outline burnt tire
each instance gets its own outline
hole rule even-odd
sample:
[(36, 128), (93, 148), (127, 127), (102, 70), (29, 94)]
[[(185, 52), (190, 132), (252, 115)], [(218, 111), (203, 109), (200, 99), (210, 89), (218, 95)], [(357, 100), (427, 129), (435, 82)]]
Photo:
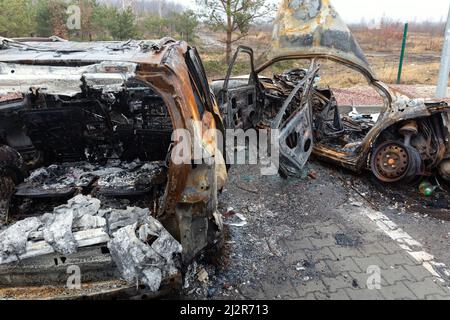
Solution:
[(414, 179), (421, 172), (422, 162), (419, 152), (415, 148), (396, 141), (387, 141), (376, 147), (372, 154), (370, 163), (372, 172), (378, 180), (388, 183), (392, 183), (402, 181), (408, 182)]

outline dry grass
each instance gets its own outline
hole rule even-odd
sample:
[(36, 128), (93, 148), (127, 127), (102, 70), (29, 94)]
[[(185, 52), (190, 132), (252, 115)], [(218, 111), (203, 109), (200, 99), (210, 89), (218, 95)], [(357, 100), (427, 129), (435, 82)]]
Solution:
[[(437, 83), (438, 74), (439, 70), (439, 63), (433, 63), (409, 64), (404, 65), (401, 80), (402, 84), (426, 84), (433, 85)], [(398, 68), (396, 67), (376, 69), (375, 70), (376, 73), (381, 80), (387, 83), (394, 83), (397, 78)]]
[[(402, 76), (402, 84), (421, 84), (432, 85), (436, 84), (439, 70), (440, 58), (440, 53), (443, 43), (443, 37), (428, 33), (410, 32), (407, 41), (406, 53)], [(402, 27), (396, 29), (386, 30), (376, 30), (354, 31), (355, 36), (367, 56), (373, 70), (377, 75), (379, 79), (387, 83), (396, 83), (402, 36)], [(199, 50), (209, 78), (212, 79), (223, 78), (227, 71), (228, 67), (225, 61), (224, 49), (219, 46), (212, 47), (208, 46), (204, 47), (200, 45)], [(271, 35), (269, 31), (255, 28), (249, 36), (239, 41), (235, 46), (242, 44), (252, 47), (255, 53), (255, 58), (265, 51), (269, 49)], [(343, 87), (349, 87), (362, 83), (361, 78), (353, 71), (346, 68), (336, 67), (330, 71), (322, 68), (321, 75), (326, 76)], [(290, 68), (298, 66), (293, 62), (286, 62), (274, 66), (263, 75), (270, 76), (274, 73), (279, 73)], [(240, 60), (236, 67), (236, 73), (248, 73), (248, 63)], [(201, 31), (207, 33), (209, 39), (220, 39), (221, 35), (212, 33), (208, 31)]]
[[(365, 52), (380, 52), (391, 53), (400, 52), (401, 49), (403, 33), (401, 29), (396, 29), (395, 31), (375, 30), (361, 31), (357, 31), (353, 33), (359, 44)], [(435, 53), (439, 54), (443, 45), (443, 37), (424, 33), (415, 33), (411, 32), (408, 34), (406, 46), (409, 52), (418, 54), (425, 53)]]

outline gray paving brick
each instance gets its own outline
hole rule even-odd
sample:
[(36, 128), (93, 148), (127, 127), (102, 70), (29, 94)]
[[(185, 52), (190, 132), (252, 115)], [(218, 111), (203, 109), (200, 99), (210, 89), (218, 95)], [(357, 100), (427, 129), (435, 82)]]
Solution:
[(312, 251), (306, 251), (308, 256), (310, 256), (313, 262), (318, 262), (329, 259), (330, 260), (337, 260), (337, 258), (330, 249), (331, 248), (325, 247)]
[(383, 296), (381, 294), (378, 290), (360, 289), (347, 289), (345, 290), (352, 300), (384, 300)]
[(304, 297), (299, 298), (298, 300), (317, 300), (315, 295), (313, 294), (315, 293), (310, 293)]
[(389, 267), (388, 266), (384, 261), (380, 259), (378, 255), (372, 255), (374, 256), (364, 257), (354, 257), (353, 259), (355, 263), (359, 266), (361, 270), (366, 271), (367, 271), (368, 267), (371, 266), (377, 266), (381, 269), (385, 269)]
[(268, 299), (275, 299), (279, 297), (286, 299), (293, 299), (298, 298), (297, 292), (289, 280), (281, 281), (263, 281), (262, 286), (263, 290)]
[(309, 261), (311, 260), (311, 256), (306, 253), (308, 252), (301, 250), (297, 250), (299, 251), (288, 252), (284, 260), (286, 266), (290, 266), (294, 265), (299, 262), (305, 261)]
[(337, 224), (335, 223), (336, 222), (331, 219), (326, 219), (328, 220), (324, 220), (319, 223), (316, 223), (315, 226), (319, 226), (317, 225), (324, 226), (329, 226)]
[(348, 258), (341, 259), (338, 261), (326, 261), (327, 264), (332, 273), (339, 274), (350, 271), (359, 272), (363, 271), (358, 267), (358, 266), (353, 260), (351, 257), (346, 257)]
[[(303, 225), (302, 228), (300, 232), (302, 237), (306, 237), (310, 238), (311, 237), (315, 237), (320, 236), (320, 233), (319, 235), (314, 227), (314, 226), (309, 227), (305, 228)], [(302, 238), (297, 238), (300, 239)]]
[(238, 288), (239, 292), (247, 299), (254, 299), (258, 300), (267, 299), (266, 295), (262, 289), (259, 284), (251, 284), (249, 285), (243, 285)]
[(419, 262), (415, 260), (406, 252), (398, 252), (400, 253), (396, 253), (385, 255), (378, 255), (385, 263), (388, 267), (394, 267), (400, 265), (402, 266), (407, 265), (413, 266), (419, 264)]
[(295, 285), (295, 288), (298, 294), (298, 296), (303, 297), (307, 295), (309, 293), (313, 293), (317, 291), (326, 291), (326, 288), (323, 282), (319, 279), (315, 279), (305, 282), (300, 283), (302, 284)]
[(324, 235), (330, 235), (334, 237), (335, 234), (341, 232), (346, 229), (342, 226), (337, 224), (332, 224), (327, 226), (321, 225), (316, 227), (316, 231), (317, 231)]
[(426, 296), (431, 295), (445, 295), (449, 293), (444, 290), (444, 289), (434, 282), (431, 278), (427, 278), (427, 279), (420, 281), (404, 281), (405, 285), (420, 299), (425, 299)]
[(380, 244), (378, 243), (367, 243), (369, 244), (364, 244), (359, 247), (359, 249), (364, 255), (369, 256), (379, 254), (388, 254), (392, 252), (390, 252)]
[(349, 277), (345, 278), (344, 276), (340, 275), (339, 275), (335, 277), (322, 277), (322, 280), (328, 290), (326, 291), (330, 293), (337, 292), (338, 289), (342, 289), (349, 288), (352, 286), (352, 281)]
[(344, 289), (340, 289), (336, 291), (338, 292), (333, 293), (323, 292), (316, 292), (314, 293), (316, 297), (317, 300), (350, 300), (350, 298), (349, 296)]
[(363, 255), (361, 252), (361, 251), (354, 247), (353, 247), (332, 246), (331, 245), (330, 249), (334, 254), (335, 256), (341, 260), (347, 257), (363, 257)]
[(450, 300), (450, 296), (433, 295), (429, 295), (425, 297), (427, 298), (425, 299), (430, 300)]
[(380, 291), (384, 298), (388, 300), (416, 300), (417, 296), (407, 287), (405, 285), (403, 282), (400, 281), (396, 283), (396, 284), (388, 286), (383, 286)]
[(313, 248), (313, 246), (311, 242), (312, 241), (307, 238), (301, 238), (303, 239), (295, 240), (290, 240), (288, 239), (284, 240), (284, 243), (289, 250), (295, 251), (300, 249), (300, 250), (304, 249), (308, 249), (312, 250)]
[[(369, 274), (365, 272), (348, 272), (348, 276), (352, 284), (351, 288), (356, 289), (364, 289), (368, 288), (368, 284), (367, 283), (372, 274)], [(382, 278), (380, 280), (380, 285), (382, 286), (386, 286), (388, 285), (386, 281)], [(355, 283), (357, 286), (356, 288), (354, 285)]]
[(334, 274), (330, 268), (329, 267), (328, 262), (332, 260), (324, 260), (315, 262), (313, 267), (315, 270), (316, 271), (322, 274)]
[(409, 265), (404, 265), (403, 267), (405, 268), (412, 277), (411, 280), (423, 280), (427, 278), (432, 278), (433, 276), (428, 270), (421, 265), (417, 265), (413, 266)]
[(381, 274), (382, 278), (386, 280), (389, 285), (393, 285), (394, 284), (398, 281), (405, 280), (418, 280), (410, 274), (407, 270), (405, 270), (406, 265), (404, 266), (398, 266), (384, 270), (381, 271)]
[(316, 222), (314, 223), (303, 223), (302, 222), (301, 227), (304, 231), (308, 229), (312, 229), (314, 233), (315, 231), (315, 227), (319, 224), (325, 225), (321, 222)]
[(380, 241), (379, 244), (383, 247), (391, 254), (400, 252), (404, 252), (404, 250), (398, 245), (396, 241), (395, 241), (390, 238), (386, 237), (385, 241)]
[(320, 238), (310, 238), (311, 241), (314, 246), (314, 247), (319, 248), (327, 247), (336, 245), (336, 243), (335, 239), (331, 235), (327, 235)]

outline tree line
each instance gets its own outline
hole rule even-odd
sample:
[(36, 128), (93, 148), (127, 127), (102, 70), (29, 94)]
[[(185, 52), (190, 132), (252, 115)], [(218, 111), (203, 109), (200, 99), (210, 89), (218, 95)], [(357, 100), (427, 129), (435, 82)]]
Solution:
[[(90, 41), (99, 40), (125, 40), (133, 38), (157, 38), (168, 36), (192, 42), (196, 39), (195, 31), (199, 23), (197, 15), (191, 10), (184, 10), (179, 6), (166, 6), (163, 13), (160, 5), (158, 10), (137, 10), (129, 5), (125, 8), (110, 2), (94, 0), (0, 0), (0, 36), (12, 38), (17, 37), (41, 37), (58, 36), (65, 39)], [(73, 4), (79, 8), (80, 16), (80, 28), (73, 29), (67, 22), (72, 16), (70, 9)]]

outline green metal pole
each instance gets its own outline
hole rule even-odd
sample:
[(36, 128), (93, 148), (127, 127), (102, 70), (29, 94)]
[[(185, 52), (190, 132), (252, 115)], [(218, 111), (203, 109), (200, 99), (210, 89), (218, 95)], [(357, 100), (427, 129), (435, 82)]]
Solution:
[(398, 69), (397, 84), (401, 84), (401, 80), (403, 65), (405, 53), (407, 36), (408, 32), (408, 23), (405, 23), (403, 38), (402, 43), (402, 47), (401, 52), (399, 65)]

